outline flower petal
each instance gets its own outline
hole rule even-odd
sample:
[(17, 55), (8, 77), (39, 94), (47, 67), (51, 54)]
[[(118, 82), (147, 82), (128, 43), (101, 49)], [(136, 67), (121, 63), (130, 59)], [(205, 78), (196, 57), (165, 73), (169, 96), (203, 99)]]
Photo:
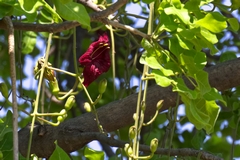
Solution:
[(98, 41), (92, 42), (88, 49), (79, 59), (80, 64), (84, 66), (83, 74), (84, 80), (83, 84), (87, 87), (89, 84), (99, 77), (102, 73), (107, 72), (111, 65), (110, 62), (110, 57), (109, 53), (110, 45), (108, 35), (105, 33), (104, 33), (99, 37)]

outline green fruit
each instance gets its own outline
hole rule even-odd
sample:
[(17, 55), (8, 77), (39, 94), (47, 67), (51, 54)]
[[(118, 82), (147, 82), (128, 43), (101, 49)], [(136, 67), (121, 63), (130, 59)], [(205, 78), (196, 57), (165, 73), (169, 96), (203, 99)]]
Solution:
[(100, 94), (103, 94), (106, 90), (107, 85), (107, 81), (108, 80), (105, 79), (101, 80), (98, 86), (98, 90)]
[(75, 96), (71, 95), (72, 96), (69, 96), (65, 104), (65, 108), (67, 111), (70, 110), (75, 103)]
[(8, 88), (6, 84), (7, 83), (2, 82), (1, 84), (0, 82), (0, 91), (2, 94), (4, 98), (8, 99)]

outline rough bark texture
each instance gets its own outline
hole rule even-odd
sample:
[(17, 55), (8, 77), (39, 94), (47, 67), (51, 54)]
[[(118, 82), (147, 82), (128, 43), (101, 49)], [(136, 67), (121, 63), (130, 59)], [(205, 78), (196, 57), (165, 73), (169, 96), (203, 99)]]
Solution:
[[(98, 132), (98, 128), (94, 119), (94, 115), (90, 113), (86, 113), (78, 117), (69, 120), (62, 123), (57, 127), (36, 125), (33, 136), (33, 141), (31, 151), (31, 153), (35, 153), (38, 157), (49, 157), (54, 149), (54, 141), (57, 140), (60, 147), (61, 147), (68, 153), (76, 150), (82, 147), (89, 142), (96, 139), (101, 140), (97, 134), (92, 134)], [(106, 132), (110, 132), (129, 125), (133, 123), (133, 113), (134, 115), (137, 99), (137, 94), (133, 94), (121, 100), (112, 102), (106, 105), (101, 107), (97, 110), (101, 124)], [(209, 81), (212, 87), (214, 87), (221, 91), (240, 85), (240, 59), (236, 59), (205, 69), (209, 74)], [(156, 85), (149, 87), (147, 95), (147, 99), (146, 104), (147, 108), (145, 113), (146, 117), (152, 116), (155, 112), (156, 103), (160, 100), (164, 100), (164, 105), (162, 111), (167, 109), (176, 105), (177, 94), (172, 92), (170, 87), (166, 88), (162, 88)], [(29, 135), (29, 126), (27, 126), (19, 131), (19, 137), (20, 153), (25, 157), (27, 152), (27, 147)]]

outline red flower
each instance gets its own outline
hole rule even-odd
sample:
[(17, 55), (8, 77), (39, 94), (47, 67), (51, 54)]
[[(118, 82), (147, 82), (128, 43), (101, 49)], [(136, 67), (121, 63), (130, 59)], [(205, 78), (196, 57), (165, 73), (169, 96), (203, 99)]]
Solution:
[(110, 57), (109, 53), (110, 47), (109, 39), (107, 33), (104, 33), (100, 35), (98, 40), (92, 43), (91, 44), (88, 49), (79, 59), (79, 63), (83, 66), (84, 66), (83, 74), (84, 80), (83, 84), (87, 87), (89, 84), (99, 77), (102, 73), (107, 72), (111, 65), (110, 62)]

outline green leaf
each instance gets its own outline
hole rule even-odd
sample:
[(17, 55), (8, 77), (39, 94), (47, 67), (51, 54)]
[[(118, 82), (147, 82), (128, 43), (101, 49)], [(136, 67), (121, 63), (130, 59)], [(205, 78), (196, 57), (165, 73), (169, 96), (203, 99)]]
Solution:
[(150, 67), (154, 69), (160, 69), (161, 67), (161, 66), (157, 60), (156, 57), (152, 56), (148, 57), (145, 57), (146, 64)]
[(31, 13), (26, 12), (23, 8), (22, 10), (22, 7), (21, 7), (19, 2), (17, 2), (14, 6), (14, 8), (13, 15), (17, 16), (21, 16), (25, 15), (29, 23), (30, 22), (34, 22), (35, 19), (37, 15), (37, 12)]
[(184, 49), (180, 46), (177, 38), (176, 37), (175, 35), (173, 38), (172, 36), (169, 40), (169, 48), (172, 53), (179, 59), (180, 59), (180, 54), (184, 52)]
[(188, 0), (185, 4), (184, 8), (188, 9), (188, 12), (193, 13), (194, 13), (195, 16), (199, 19), (204, 17), (204, 16), (201, 10), (200, 9), (200, 4), (201, 0)]
[(13, 132), (9, 132), (5, 134), (3, 140), (0, 141), (0, 148), (3, 154), (3, 160), (12, 160), (13, 158), (13, 137), (12, 139), (13, 135)]
[(231, 0), (231, 6), (232, 10), (235, 10), (240, 8), (240, 1), (238, 0)]
[(176, 36), (180, 45), (183, 49), (190, 50), (194, 49), (193, 48), (193, 45), (190, 41), (186, 40), (182, 37), (177, 34), (176, 35)]
[(71, 160), (71, 159), (65, 151), (57, 145), (57, 143), (55, 140), (56, 147), (54, 151), (50, 157), (49, 160)]
[(90, 22), (90, 18), (84, 6), (81, 4), (75, 2), (61, 3), (61, 1), (55, 0), (54, 1), (54, 3), (56, 7), (57, 13), (66, 20), (73, 21), (75, 21), (74, 20), (79, 22), (83, 28), (87, 28), (89, 30), (91, 29)]
[(210, 117), (209, 125), (210, 123), (211, 127), (207, 128), (207, 125), (204, 129), (206, 130), (207, 134), (209, 134), (213, 132), (214, 130), (214, 126), (218, 117), (220, 110), (219, 106), (217, 105), (215, 101), (206, 101), (206, 111)]
[(102, 151), (97, 151), (87, 147), (85, 147), (84, 150), (84, 155), (87, 159), (92, 160), (103, 160), (104, 158), (104, 152)]
[(192, 144), (195, 149), (201, 149), (202, 148), (204, 143), (203, 143), (206, 137), (206, 135), (204, 131), (203, 130), (200, 130), (196, 131), (196, 132), (193, 137), (191, 141)]
[(4, 123), (0, 123), (0, 141), (2, 141), (5, 134), (9, 133), (7, 132), (12, 132), (12, 113), (13, 112), (9, 111), (7, 113), (6, 120), (5, 118)]
[(151, 4), (149, 3), (156, 1), (154, 0), (142, 0), (143, 3)]
[(203, 95), (211, 90), (211, 87), (208, 80), (208, 73), (204, 71), (200, 70), (194, 74), (194, 77), (198, 85), (199, 90), (200, 88), (200, 93)]
[(210, 43), (214, 44), (218, 42), (217, 36), (214, 34), (213, 34), (206, 29), (205, 28), (201, 28), (200, 33), (202, 36), (206, 38), (206, 41), (207, 39)]
[(224, 62), (229, 60), (236, 59), (237, 58), (236, 53), (237, 52), (231, 51), (227, 51), (223, 53), (220, 55), (220, 62)]
[[(54, 21), (54, 22), (58, 23), (63, 21), (62, 20), (61, 18), (49, 4), (44, 1), (40, 0), (30, 0), (32, 1), (26, 0), (19, 0), (20, 5), (24, 12), (29, 13), (27, 14), (28, 18), (27, 16), (28, 20), (30, 18), (31, 21), (34, 21), (33, 17), (35, 18), (40, 7), (43, 7), (45, 9), (51, 14)], [(28, 16), (28, 14), (32, 14), (35, 16)]]
[(36, 44), (36, 40), (37, 34), (34, 32), (30, 31), (26, 31), (25, 33), (24, 31), (23, 37), (24, 35), (22, 42), (22, 53), (27, 54), (31, 53), (33, 50)]
[(210, 101), (214, 101), (218, 100), (221, 101), (226, 107), (226, 102), (224, 100), (222, 96), (218, 91), (217, 89), (213, 88), (211, 88), (211, 90), (202, 96), (206, 99), (204, 100)]
[(195, 99), (197, 98), (199, 93), (194, 90), (189, 89), (184, 82), (183, 79), (179, 78), (177, 78), (177, 79), (173, 84), (173, 91), (178, 92), (183, 94), (191, 99)]
[(167, 77), (159, 70), (152, 70), (152, 74), (154, 75), (155, 80), (157, 84), (163, 87), (169, 87), (167, 86), (171, 85), (172, 81), (173, 82), (175, 81), (173, 80), (172, 79)]
[(20, 0), (17, 2), (19, 2), (21, 7), (25, 12), (32, 13), (37, 12), (38, 8), (44, 5), (43, 1), (44, 2), (45, 1), (35, 0), (30, 0), (32, 1), (26, 0)]
[(159, 24), (159, 29), (158, 27), (154, 33), (154, 37), (158, 37), (160, 33), (164, 30), (169, 31), (167, 32), (172, 32), (176, 30), (178, 26), (174, 21), (173, 17), (168, 15), (164, 12), (163, 11), (160, 15), (160, 17), (159, 17), (161, 22), (162, 22), (160, 26)]
[(191, 99), (186, 96), (182, 94), (181, 95), (182, 101), (183, 101), (185, 105), (185, 109), (186, 115), (191, 123), (193, 123), (195, 127), (199, 130), (205, 128), (205, 127), (209, 128), (211, 127), (209, 123), (210, 119), (210, 118), (207, 114), (207, 113), (202, 112), (200, 108), (201, 106), (201, 108), (205, 106), (205, 102), (204, 99)]
[(223, 16), (218, 12), (211, 12), (209, 13), (203, 18), (195, 22), (195, 24), (199, 25), (200, 26), (205, 28), (214, 33), (218, 33), (222, 31), (227, 27), (226, 18)]
[(190, 17), (188, 13), (188, 10), (183, 8), (179, 9), (178, 9), (174, 7), (167, 7), (169, 8), (165, 8), (164, 11), (167, 15), (176, 15), (182, 22), (186, 24), (190, 24)]
[(1, 7), (0, 12), (0, 18), (3, 18), (5, 16), (9, 16), (13, 13), (14, 7), (13, 7), (15, 3), (15, 1), (11, 0), (7, 1), (7, 0), (2, 1), (4, 0), (0, 1), (0, 9)]
[(237, 19), (235, 18), (228, 18), (227, 20), (231, 27), (234, 31), (238, 31), (239, 29), (239, 23)]
[(218, 117), (220, 110), (219, 106), (217, 105), (215, 101), (206, 101), (205, 99), (201, 98), (195, 99), (191, 99), (187, 96), (183, 94), (181, 94), (180, 93), (183, 103), (184, 101), (186, 114), (190, 122), (193, 123), (198, 130), (202, 129), (206, 130), (207, 134), (209, 134), (213, 132), (215, 123)]

